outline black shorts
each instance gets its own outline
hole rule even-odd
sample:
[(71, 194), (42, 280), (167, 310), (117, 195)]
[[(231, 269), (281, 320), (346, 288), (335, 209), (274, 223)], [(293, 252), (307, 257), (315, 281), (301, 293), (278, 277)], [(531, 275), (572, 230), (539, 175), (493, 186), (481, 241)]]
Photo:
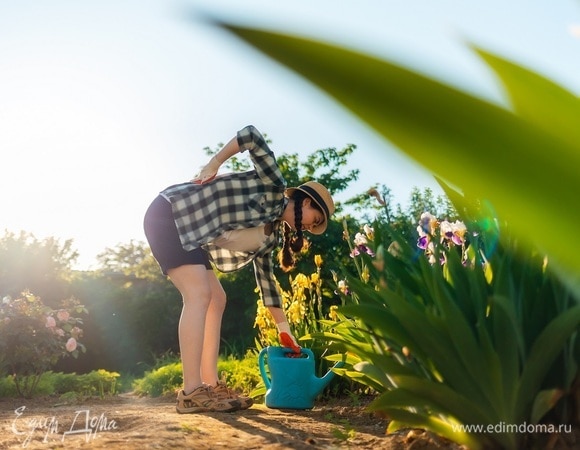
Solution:
[(172, 213), (171, 205), (169, 201), (160, 195), (150, 205), (144, 217), (144, 231), (153, 255), (157, 261), (164, 275), (167, 275), (167, 270), (184, 265), (204, 265), (208, 270), (212, 269), (207, 253), (204, 249), (200, 248), (191, 251), (187, 251), (183, 249)]

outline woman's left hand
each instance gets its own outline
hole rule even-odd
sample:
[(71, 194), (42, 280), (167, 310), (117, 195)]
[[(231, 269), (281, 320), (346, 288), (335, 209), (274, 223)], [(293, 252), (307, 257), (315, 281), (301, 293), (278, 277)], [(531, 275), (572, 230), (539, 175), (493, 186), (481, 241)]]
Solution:
[(190, 181), (195, 184), (203, 184), (208, 182), (214, 179), (221, 165), (221, 163), (214, 155), (205, 167), (203, 167), (199, 174)]

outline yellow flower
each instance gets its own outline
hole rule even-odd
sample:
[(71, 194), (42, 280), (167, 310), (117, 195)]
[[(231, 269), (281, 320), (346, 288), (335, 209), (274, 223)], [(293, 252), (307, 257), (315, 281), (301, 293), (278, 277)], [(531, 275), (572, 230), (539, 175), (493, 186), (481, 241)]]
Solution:
[(362, 280), (366, 283), (369, 281), (370, 277), (370, 273), (368, 268), (369, 267), (365, 265), (363, 268), (361, 276)]
[(302, 318), (306, 315), (306, 309), (303, 303), (304, 302), (294, 301), (290, 306), (287, 311), (287, 316), (290, 323), (298, 324), (302, 322)]
[(321, 255), (318, 254), (314, 256), (314, 261), (316, 266), (319, 268), (322, 266), (323, 261)]
[(310, 278), (310, 282), (314, 285), (315, 285), (320, 281), (320, 277), (318, 273), (312, 273)]
[(309, 280), (307, 276), (301, 273), (299, 273), (293, 281), (291, 285), (295, 288), (309, 288)]
[(257, 312), (255, 320), (254, 327), (258, 327), (261, 332), (263, 332), (268, 329), (274, 326), (273, 321), (270, 314), (268, 310), (264, 305), (262, 300), (257, 300)]
[(337, 313), (338, 307), (335, 305), (331, 305), (330, 307), (329, 314), (329, 318), (334, 321), (338, 321), (338, 311)]

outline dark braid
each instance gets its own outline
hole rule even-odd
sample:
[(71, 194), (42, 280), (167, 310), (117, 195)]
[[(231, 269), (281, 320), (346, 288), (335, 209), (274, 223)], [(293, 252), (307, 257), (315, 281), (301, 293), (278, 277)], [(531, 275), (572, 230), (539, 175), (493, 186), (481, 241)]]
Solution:
[(295, 218), (295, 237), (292, 237), (292, 230), (288, 224), (284, 224), (284, 234), (283, 247), (279, 254), (279, 262), (283, 271), (287, 272), (291, 270), (295, 267), (295, 254), (300, 252), (307, 245), (307, 241), (303, 238), (302, 221), (302, 206), (303, 200), (306, 196), (302, 191), (296, 190), (293, 194)]

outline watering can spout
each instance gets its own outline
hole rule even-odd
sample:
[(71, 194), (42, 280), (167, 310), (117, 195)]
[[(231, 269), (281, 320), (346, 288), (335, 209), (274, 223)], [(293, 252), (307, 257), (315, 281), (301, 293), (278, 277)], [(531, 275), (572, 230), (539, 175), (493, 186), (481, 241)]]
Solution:
[[(331, 381), (334, 377), (335, 374), (330, 369), (324, 376), (319, 378), (314, 375), (311, 385), (312, 389), (311, 394), (314, 398), (315, 397), (320, 394), (324, 389)], [(338, 367), (344, 364), (341, 362), (337, 362), (332, 368)]]

